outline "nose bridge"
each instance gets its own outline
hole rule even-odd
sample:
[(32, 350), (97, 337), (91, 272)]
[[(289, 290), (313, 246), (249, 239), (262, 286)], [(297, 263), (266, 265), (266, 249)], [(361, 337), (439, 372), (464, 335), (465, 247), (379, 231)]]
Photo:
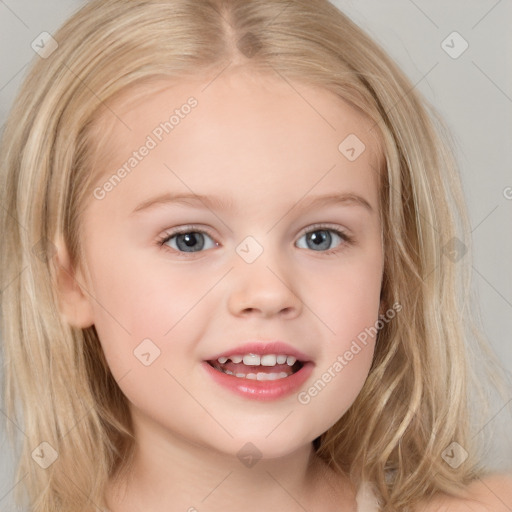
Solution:
[(301, 303), (295, 284), (292, 279), (291, 269), (280, 249), (269, 245), (269, 235), (263, 243), (248, 235), (236, 248), (236, 253), (234, 257), (234, 269), (231, 277), (232, 281), (230, 288), (228, 305), (232, 313), (236, 315), (251, 313), (267, 316), (278, 314), (285, 314), (289, 316), (294, 316), (300, 313)]

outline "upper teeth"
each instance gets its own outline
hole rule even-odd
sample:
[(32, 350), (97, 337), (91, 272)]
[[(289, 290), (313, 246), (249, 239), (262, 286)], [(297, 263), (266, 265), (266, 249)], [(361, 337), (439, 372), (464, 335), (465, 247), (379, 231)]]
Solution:
[(247, 354), (243, 355), (236, 355), (225, 357), (219, 357), (218, 362), (222, 364), (226, 363), (229, 359), (235, 363), (239, 363), (243, 361), (244, 364), (250, 366), (256, 366), (260, 365), (265, 366), (274, 366), (277, 364), (287, 364), (292, 367), (295, 363), (296, 359), (294, 356), (267, 354), (261, 356), (256, 354)]

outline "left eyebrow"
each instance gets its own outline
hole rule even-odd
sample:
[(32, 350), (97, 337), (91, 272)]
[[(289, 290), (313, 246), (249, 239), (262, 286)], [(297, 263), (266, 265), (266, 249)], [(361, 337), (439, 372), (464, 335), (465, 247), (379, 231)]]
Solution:
[(344, 192), (346, 193), (333, 194), (316, 196), (312, 196), (296, 203), (302, 210), (311, 209), (315, 207), (339, 204), (343, 206), (357, 206), (362, 207), (370, 213), (374, 213), (374, 209), (368, 200), (358, 194), (350, 192)]
[[(176, 203), (191, 207), (198, 206), (202, 203), (207, 209), (224, 211), (233, 209), (234, 204), (231, 198), (225, 199), (215, 196), (192, 194), (181, 194), (165, 193), (160, 195), (146, 200), (141, 203), (132, 211), (130, 215), (149, 210), (157, 206)], [(370, 213), (374, 213), (374, 209), (368, 200), (357, 194), (350, 192), (345, 193), (324, 195), (316, 196), (312, 196), (289, 205), (287, 210), (291, 210), (297, 206), (301, 209), (307, 210), (316, 207), (334, 204), (339, 204), (345, 206), (359, 206), (364, 208)]]

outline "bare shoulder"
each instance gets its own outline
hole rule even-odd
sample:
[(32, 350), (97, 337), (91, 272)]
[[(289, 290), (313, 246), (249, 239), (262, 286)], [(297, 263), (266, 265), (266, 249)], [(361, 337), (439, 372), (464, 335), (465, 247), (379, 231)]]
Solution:
[(494, 474), (475, 480), (468, 485), (466, 489), (467, 495), (465, 498), (458, 498), (445, 495), (439, 496), (435, 498), (428, 503), (423, 503), (417, 508), (415, 512), (512, 512), (512, 474)]

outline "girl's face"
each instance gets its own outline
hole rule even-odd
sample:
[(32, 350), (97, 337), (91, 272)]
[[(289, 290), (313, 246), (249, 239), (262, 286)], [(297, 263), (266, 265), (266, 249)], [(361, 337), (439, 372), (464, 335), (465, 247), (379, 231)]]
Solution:
[[(366, 380), (372, 360), (375, 338), (368, 334), (378, 321), (383, 261), (381, 226), (378, 211), (378, 171), (382, 158), (369, 121), (332, 93), (276, 77), (266, 78), (243, 72), (223, 73), (212, 82), (184, 82), (155, 93), (148, 87), (144, 98), (130, 105), (115, 101), (103, 118), (103, 154), (93, 192), (84, 215), (82, 237), (88, 271), (76, 275), (87, 291), (80, 306), (74, 309), (81, 326), (95, 324), (110, 369), (129, 402), (137, 431), (160, 432), (164, 438), (189, 442), (234, 455), (243, 447), (267, 457), (279, 457), (305, 446), (330, 427), (350, 408)], [(298, 350), (308, 362), (295, 376), (265, 382), (223, 374), (206, 363), (223, 354), (244, 355), (253, 351), (237, 348), (250, 342), (263, 343), (276, 341), (287, 344), (266, 354), (289, 355)], [(286, 364), (273, 368), (262, 365), (255, 367), (236, 366), (236, 373), (291, 373)]]

